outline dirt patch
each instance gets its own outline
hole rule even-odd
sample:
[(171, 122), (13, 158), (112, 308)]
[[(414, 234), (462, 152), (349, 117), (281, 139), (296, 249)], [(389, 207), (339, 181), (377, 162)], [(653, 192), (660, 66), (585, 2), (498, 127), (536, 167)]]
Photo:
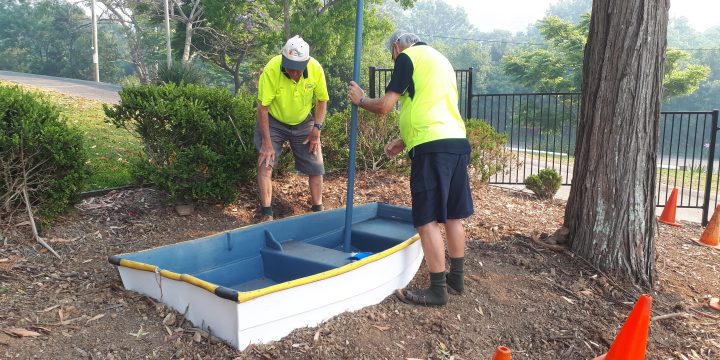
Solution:
[[(540, 201), (528, 194), (489, 187), (477, 187), (474, 191), (476, 213), (468, 220), (467, 279), (465, 295), (452, 297), (445, 308), (421, 308), (407, 305), (390, 296), (381, 303), (355, 312), (338, 315), (317, 327), (298, 329), (280, 341), (253, 346), (240, 353), (184, 320), (182, 315), (147, 297), (124, 290), (116, 270), (106, 260), (108, 256), (179, 242), (242, 226), (256, 221), (256, 197), (252, 186), (246, 187), (240, 202), (226, 207), (201, 204), (190, 217), (179, 217), (164, 203), (162, 194), (150, 189), (125, 190), (86, 200), (44, 231), (45, 239), (64, 257), (62, 262), (30, 240), (29, 229), (23, 225), (2, 229), (6, 244), (0, 239), (0, 357), (24, 359), (426, 359), (488, 359), (499, 344), (511, 347), (514, 359), (590, 359), (605, 352), (642, 290), (604, 275), (570, 253), (548, 250), (532, 240), (554, 232), (562, 222), (564, 203), (557, 201)], [(699, 237), (703, 230), (698, 224), (684, 223), (682, 228), (660, 225), (657, 240), (658, 283), (653, 296), (653, 316), (670, 315), (652, 322), (648, 347), (648, 359), (720, 359), (720, 313), (707, 307), (708, 297), (720, 295), (720, 251), (694, 245), (690, 239)], [(356, 180), (355, 203), (378, 201), (408, 206), (407, 178), (387, 173), (359, 174)], [(275, 182), (275, 207), (278, 218), (310, 211), (306, 178), (291, 174)], [(330, 174), (326, 181), (325, 205), (328, 209), (344, 206), (346, 178)], [(423, 266), (413, 282), (423, 286), (428, 278)]]

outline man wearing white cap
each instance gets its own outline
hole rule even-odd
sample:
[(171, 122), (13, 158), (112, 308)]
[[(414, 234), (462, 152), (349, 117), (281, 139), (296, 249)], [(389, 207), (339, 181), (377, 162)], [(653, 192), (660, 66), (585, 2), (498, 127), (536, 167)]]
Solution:
[[(284, 143), (288, 141), (294, 157), (296, 169), (309, 177), (310, 194), (313, 211), (322, 211), (322, 194), (324, 167), (320, 140), (320, 136), (327, 109), (328, 93), (323, 69), (319, 62), (310, 56), (308, 44), (297, 35), (287, 41), (282, 50), (282, 54), (274, 57), (266, 64), (260, 77), (258, 88), (258, 97), (257, 120), (254, 139), (254, 143), (259, 153), (258, 160), (258, 185), (261, 209), (262, 221), (272, 220), (274, 215), (271, 205), (272, 197), (272, 168), (277, 164)], [(315, 109), (314, 114), (310, 113), (314, 105)]]

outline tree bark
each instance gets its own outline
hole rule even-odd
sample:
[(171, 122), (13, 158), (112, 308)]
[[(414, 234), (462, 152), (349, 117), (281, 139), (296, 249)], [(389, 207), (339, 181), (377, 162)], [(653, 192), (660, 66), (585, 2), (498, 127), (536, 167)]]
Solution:
[(581, 111), (578, 129), (572, 186), (565, 214), (565, 226), (570, 229), (571, 249), (578, 255), (586, 259), (599, 268), (625, 276), (642, 285), (652, 287), (655, 275), (655, 253), (654, 232), (656, 224), (655, 213), (656, 150), (658, 142), (660, 107), (668, 16), (669, 0), (594, 0), (588, 40), (584, 55)]
[(190, 50), (192, 45), (193, 27), (193, 22), (189, 21), (184, 25), (186, 25), (185, 38), (183, 51), (182, 60), (183, 64), (189, 63), (190, 59)]
[(290, 13), (289, 9), (290, 7), (289, 0), (284, 0), (283, 8), (284, 24), (284, 28), (285, 40), (289, 39), (290, 37), (290, 24), (289, 13)]

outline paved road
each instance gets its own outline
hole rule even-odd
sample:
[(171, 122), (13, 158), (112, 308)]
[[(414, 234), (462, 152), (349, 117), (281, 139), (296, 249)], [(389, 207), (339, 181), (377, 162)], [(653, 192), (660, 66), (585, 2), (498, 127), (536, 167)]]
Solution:
[(22, 84), (26, 84), (40, 88), (48, 89), (67, 94), (104, 102), (114, 104), (119, 101), (118, 93), (121, 88), (119, 85), (74, 79), (53, 77), (46, 76), (5, 71), (0, 71), (0, 79)]

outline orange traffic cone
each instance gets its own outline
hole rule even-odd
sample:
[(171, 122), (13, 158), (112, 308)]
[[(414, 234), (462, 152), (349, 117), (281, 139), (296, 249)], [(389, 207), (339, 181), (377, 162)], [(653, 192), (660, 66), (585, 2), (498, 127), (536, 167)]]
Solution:
[(669, 198), (666, 203), (662, 213), (658, 220), (659, 221), (666, 224), (676, 226), (681, 226), (681, 224), (677, 223), (676, 220), (677, 193), (677, 187), (674, 187)]
[(692, 240), (702, 245), (714, 248), (720, 250), (720, 221), (719, 217), (720, 209), (720, 204), (715, 209), (715, 211), (712, 216), (711, 219), (699, 240), (697, 238)]
[(643, 294), (640, 297), (609, 350), (607, 354), (595, 358), (594, 360), (623, 360), (627, 359), (638, 360), (644, 360), (646, 356), (646, 348), (649, 329), (650, 318), (652, 299), (651, 295)]
[(504, 346), (498, 346), (498, 347), (492, 359), (493, 360), (511, 360), (511, 352), (509, 348)]

